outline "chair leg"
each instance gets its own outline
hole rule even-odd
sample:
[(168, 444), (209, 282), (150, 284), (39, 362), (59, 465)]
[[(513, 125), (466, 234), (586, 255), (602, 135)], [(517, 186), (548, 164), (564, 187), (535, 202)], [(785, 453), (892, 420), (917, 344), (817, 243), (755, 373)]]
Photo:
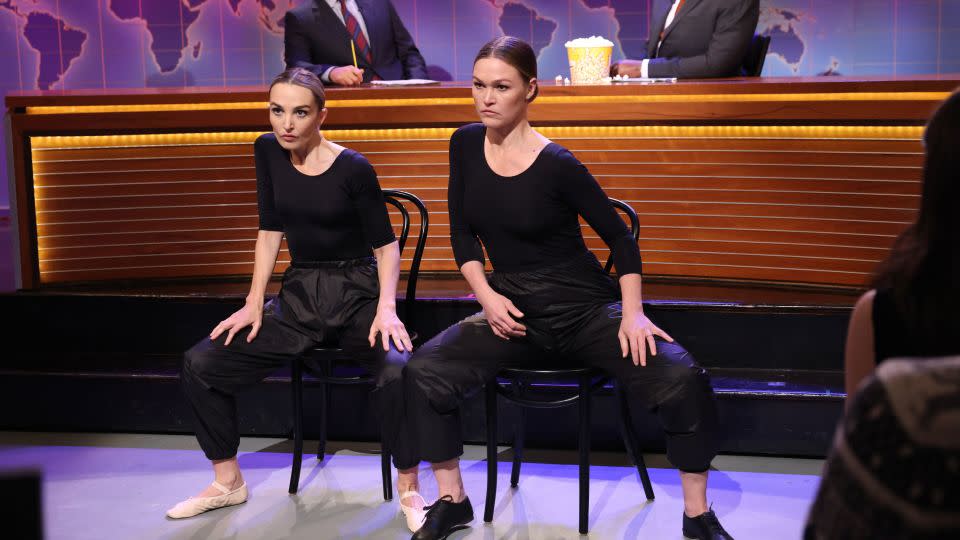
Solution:
[(521, 406), (518, 415), (513, 444), (513, 462), (511, 472), (511, 487), (515, 488), (518, 487), (523, 455), (525, 440), (525, 419), (526, 413), (525, 409)]
[(487, 383), (485, 390), (486, 404), (486, 412), (487, 460), (487, 488), (484, 515), (484, 521), (488, 523), (492, 522), (496, 498), (497, 480), (497, 387), (498, 382), (494, 380)]
[(294, 447), (292, 467), (289, 488), (288, 490), (290, 494), (297, 494), (303, 454), (303, 434), (302, 430), (303, 400), (302, 394), (303, 392), (301, 360), (297, 358), (292, 363), (291, 383), (292, 391), (293, 417), (293, 425)]
[(319, 439), (317, 453), (317, 459), (321, 461), (325, 458), (325, 448), (327, 440), (327, 420), (330, 402), (330, 385), (325, 381), (320, 384), (320, 395), (321, 407), (319, 423)]
[[(526, 411), (524, 407), (520, 405), (515, 431), (513, 445), (513, 462), (511, 470), (511, 487), (515, 488), (518, 486), (519, 478), (522, 462), (523, 448), (524, 450), (525, 421)], [(513, 384), (517, 395), (522, 397), (523, 385), (518, 381), (514, 381)]]
[(638, 471), (645, 494), (648, 501), (653, 501), (655, 496), (642, 453), (639, 450), (639, 444), (633, 426), (632, 416), (630, 412), (628, 399), (619, 382), (615, 382), (614, 387), (620, 410), (619, 419), (621, 434), (628, 454), (631, 458)]
[(385, 501), (392, 501), (392, 480), (391, 457), (390, 452), (385, 443), (382, 443), (381, 454), (381, 466), (382, 478), (383, 496)]
[(591, 381), (589, 376), (582, 376), (579, 385), (579, 401), (580, 423), (579, 448), (579, 530), (580, 534), (587, 534), (588, 530), (590, 467), (589, 462), (591, 426), (590, 421), (590, 402), (591, 396), (590, 391)]

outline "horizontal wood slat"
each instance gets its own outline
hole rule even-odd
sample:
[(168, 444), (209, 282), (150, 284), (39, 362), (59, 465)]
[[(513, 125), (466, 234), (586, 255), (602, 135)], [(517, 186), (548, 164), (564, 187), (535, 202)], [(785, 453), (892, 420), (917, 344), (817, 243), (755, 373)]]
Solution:
[(100, 185), (107, 186), (117, 184), (159, 183), (178, 182), (203, 182), (211, 180), (234, 180), (241, 179), (255, 181), (255, 170), (253, 165), (235, 168), (211, 168), (199, 170), (194, 169), (186, 170), (159, 170), (147, 171), (141, 170), (113, 172), (92, 173), (71, 173), (55, 175), (43, 174), (34, 175), (35, 186), (41, 188), (52, 186), (91, 185)]
[(254, 212), (247, 215), (227, 218), (222, 217), (179, 218), (164, 220), (154, 220), (150, 221), (138, 220), (95, 222), (76, 222), (50, 223), (40, 220), (37, 225), (37, 234), (42, 249), (44, 239), (51, 236), (74, 237), (78, 235), (101, 235), (108, 238), (116, 234), (123, 234), (139, 232), (157, 235), (161, 237), (172, 232), (199, 231), (209, 231), (213, 232), (225, 229), (243, 228), (252, 231), (256, 234), (258, 219)]
[(686, 150), (765, 152), (772, 151), (814, 152), (897, 153), (909, 153), (922, 155), (923, 147), (919, 140), (899, 139), (850, 139), (835, 137), (811, 138), (812, 139), (747, 137), (737, 138), (711, 137), (694, 137), (590, 138), (555, 137), (551, 139), (574, 152), (589, 150), (645, 150), (649, 151)]
[[(918, 181), (888, 181), (868, 179), (849, 180), (843, 179), (783, 179), (773, 180), (761, 178), (712, 177), (681, 178), (673, 177), (597, 176), (598, 181), (605, 190), (628, 190), (659, 189), (684, 190), (696, 192), (708, 190), (717, 191), (754, 191), (783, 193), (787, 192), (828, 193), (860, 193), (880, 195), (920, 195), (922, 184)], [(620, 196), (610, 193), (614, 197)]]
[(47, 175), (52, 176), (67, 175), (71, 173), (81, 173), (94, 175), (117, 172), (132, 172), (144, 170), (158, 170), (181, 171), (195, 170), (200, 171), (216, 168), (232, 169), (254, 167), (253, 156), (247, 153), (243, 155), (188, 157), (156, 159), (140, 158), (133, 160), (112, 160), (108, 159), (92, 160), (46, 162), (37, 163), (34, 170), (36, 175)]

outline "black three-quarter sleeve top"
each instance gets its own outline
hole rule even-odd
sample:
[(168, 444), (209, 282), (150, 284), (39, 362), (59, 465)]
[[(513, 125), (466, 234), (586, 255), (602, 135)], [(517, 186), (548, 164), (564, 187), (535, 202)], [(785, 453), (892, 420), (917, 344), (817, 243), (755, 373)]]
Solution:
[(449, 211), (452, 245), (458, 268), (470, 260), (485, 261), (481, 241), (496, 271), (519, 272), (534, 270), (570, 260), (588, 253), (577, 216), (583, 216), (610, 248), (618, 274), (641, 273), (642, 266), (639, 248), (623, 221), (616, 213), (602, 189), (586, 168), (568, 150), (552, 142), (543, 149), (530, 167), (516, 176), (504, 177), (497, 174), (489, 167), (484, 154), (485, 126), (472, 123), (457, 130), (450, 139)]
[(291, 162), (288, 152), (281, 147), (274, 134), (270, 133), (259, 136), (254, 145), (258, 196), (259, 226), (260, 230), (281, 231), (285, 233), (292, 260), (301, 262), (343, 260), (372, 256), (372, 250), (393, 242), (395, 238), (375, 171), (363, 155), (348, 149), (342, 151), (326, 171), (318, 175), (307, 175), (296, 169)]

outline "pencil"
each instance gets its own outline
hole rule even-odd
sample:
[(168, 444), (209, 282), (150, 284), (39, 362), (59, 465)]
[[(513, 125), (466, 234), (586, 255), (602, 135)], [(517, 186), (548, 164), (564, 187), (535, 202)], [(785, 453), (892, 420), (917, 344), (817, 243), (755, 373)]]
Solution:
[(355, 46), (353, 41), (351, 38), (350, 43), (353, 60), (353, 63), (356, 68), (358, 68), (357, 56), (356, 55)]

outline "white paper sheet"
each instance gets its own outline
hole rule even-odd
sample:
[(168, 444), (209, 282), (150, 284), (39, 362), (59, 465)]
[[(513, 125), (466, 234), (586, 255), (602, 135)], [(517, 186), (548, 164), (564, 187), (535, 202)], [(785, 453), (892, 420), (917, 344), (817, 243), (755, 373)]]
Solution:
[(437, 84), (440, 82), (427, 79), (407, 79), (405, 80), (374, 80), (369, 84), (381, 86), (397, 86), (420, 85)]

